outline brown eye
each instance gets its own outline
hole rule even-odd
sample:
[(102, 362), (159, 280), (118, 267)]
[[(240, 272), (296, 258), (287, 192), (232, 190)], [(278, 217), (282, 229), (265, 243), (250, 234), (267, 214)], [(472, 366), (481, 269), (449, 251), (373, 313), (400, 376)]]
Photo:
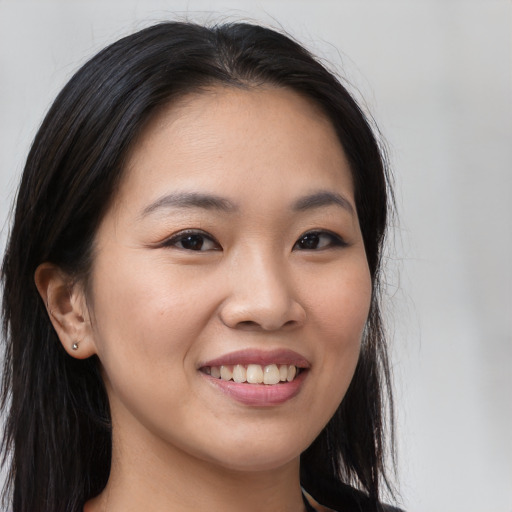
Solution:
[(302, 237), (297, 243), (298, 248), (303, 249), (309, 249), (307, 250), (315, 249), (317, 248), (320, 242), (320, 236), (316, 233), (311, 233)]
[(301, 236), (294, 246), (294, 250), (319, 250), (334, 247), (346, 246), (346, 243), (339, 236), (329, 232), (323, 231), (315, 231), (309, 232)]
[(204, 244), (205, 238), (201, 235), (189, 235), (184, 237), (178, 242), (182, 249), (193, 250), (197, 251), (201, 250)]
[(175, 247), (179, 249), (191, 251), (201, 252), (215, 250), (220, 250), (220, 246), (214, 239), (205, 233), (194, 231), (186, 231), (175, 234), (163, 244), (168, 247)]

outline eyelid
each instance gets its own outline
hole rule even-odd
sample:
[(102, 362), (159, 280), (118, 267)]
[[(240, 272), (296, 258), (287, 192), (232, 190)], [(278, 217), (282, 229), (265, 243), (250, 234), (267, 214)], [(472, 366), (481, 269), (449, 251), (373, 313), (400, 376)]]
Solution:
[[(322, 250), (329, 249), (337, 247), (346, 247), (349, 245), (341, 235), (330, 230), (324, 229), (311, 229), (301, 234), (294, 245), (293, 250), (321, 251)], [(308, 235), (316, 235), (320, 236), (325, 235), (331, 237), (331, 242), (326, 246), (318, 248), (309, 249), (305, 248), (297, 249), (296, 248), (300, 240)]]
[(160, 245), (162, 247), (175, 247), (180, 250), (192, 252), (208, 252), (207, 250), (201, 251), (202, 250), (195, 251), (188, 249), (177, 247), (176, 245), (179, 241), (187, 236), (194, 235), (199, 235), (215, 244), (218, 248), (209, 250), (221, 250), (222, 248), (217, 240), (210, 234), (200, 229), (192, 229), (188, 228), (174, 233), (162, 241)]

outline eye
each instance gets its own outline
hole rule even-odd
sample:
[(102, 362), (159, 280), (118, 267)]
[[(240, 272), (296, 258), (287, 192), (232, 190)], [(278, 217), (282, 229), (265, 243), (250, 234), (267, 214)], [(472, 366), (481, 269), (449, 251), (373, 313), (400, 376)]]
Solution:
[(311, 231), (304, 234), (298, 239), (293, 248), (295, 250), (320, 250), (335, 247), (345, 247), (347, 244), (341, 237), (333, 233), (326, 231)]
[(186, 230), (175, 234), (164, 242), (164, 246), (169, 247), (169, 246), (184, 250), (200, 252), (216, 250), (220, 250), (221, 248), (219, 244), (210, 236), (203, 232), (194, 230)]

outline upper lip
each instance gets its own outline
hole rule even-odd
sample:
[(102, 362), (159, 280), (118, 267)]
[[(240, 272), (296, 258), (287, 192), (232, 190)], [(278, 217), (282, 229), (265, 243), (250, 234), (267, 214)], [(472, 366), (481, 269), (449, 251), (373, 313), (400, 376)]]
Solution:
[(242, 365), (257, 364), (264, 366), (274, 364), (284, 364), (293, 365), (299, 368), (309, 368), (310, 364), (308, 360), (296, 352), (288, 349), (260, 350), (262, 349), (245, 349), (228, 353), (200, 364), (199, 368), (208, 367), (215, 367), (240, 364)]

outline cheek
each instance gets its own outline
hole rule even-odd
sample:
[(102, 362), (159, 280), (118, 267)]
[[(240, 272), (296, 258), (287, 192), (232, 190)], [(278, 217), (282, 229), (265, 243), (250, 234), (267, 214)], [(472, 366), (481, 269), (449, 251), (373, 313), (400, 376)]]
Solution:
[(106, 260), (98, 261), (93, 277), (93, 334), (112, 408), (117, 418), (124, 417), (125, 411), (130, 411), (128, 417), (135, 416), (144, 421), (154, 416), (164, 423), (171, 408), (176, 407), (185, 399), (187, 387), (186, 370), (187, 358), (201, 329), (201, 311), (205, 310), (206, 297), (193, 287), (188, 286), (188, 277), (172, 273), (158, 261), (144, 267), (143, 261), (132, 260), (128, 262), (119, 257), (114, 264)]
[[(345, 268), (343, 272), (332, 272), (330, 279), (323, 280), (323, 285), (316, 290), (314, 299), (312, 303), (319, 328), (327, 340), (342, 340), (346, 343), (359, 345), (361, 337), (368, 315), (370, 306), (372, 289), (371, 279), (366, 265), (361, 264)], [(337, 343), (341, 347), (344, 343)]]
[(110, 340), (140, 340), (140, 345), (145, 346), (151, 339), (156, 343), (160, 337), (167, 339), (179, 339), (175, 334), (186, 328), (200, 327), (199, 317), (201, 309), (208, 299), (203, 290), (191, 285), (191, 279), (187, 272), (178, 272), (170, 265), (156, 259), (147, 262), (142, 258), (119, 258), (114, 261), (105, 260), (99, 262), (94, 272), (93, 305), (96, 330)]
[(339, 405), (352, 379), (359, 356), (362, 337), (369, 311), (371, 299), (371, 280), (366, 265), (356, 265), (346, 272), (338, 273), (339, 277), (335, 279), (325, 280), (323, 288), (316, 293), (315, 321), (312, 327), (317, 333), (318, 343), (322, 344), (320, 363), (323, 373), (322, 378), (326, 387), (338, 393), (332, 392), (334, 410)]
[[(149, 376), (141, 374), (149, 368), (154, 377), (161, 375), (167, 380), (182, 371), (192, 341), (200, 331), (202, 322), (200, 313), (206, 299), (199, 291), (187, 285), (186, 276), (173, 275), (158, 262), (146, 266), (136, 260), (128, 262), (119, 257), (115, 264), (101, 261), (95, 270), (93, 285), (93, 333), (97, 353), (107, 377), (114, 384), (129, 376), (137, 377), (142, 382)], [(169, 364), (175, 367), (170, 369)]]

